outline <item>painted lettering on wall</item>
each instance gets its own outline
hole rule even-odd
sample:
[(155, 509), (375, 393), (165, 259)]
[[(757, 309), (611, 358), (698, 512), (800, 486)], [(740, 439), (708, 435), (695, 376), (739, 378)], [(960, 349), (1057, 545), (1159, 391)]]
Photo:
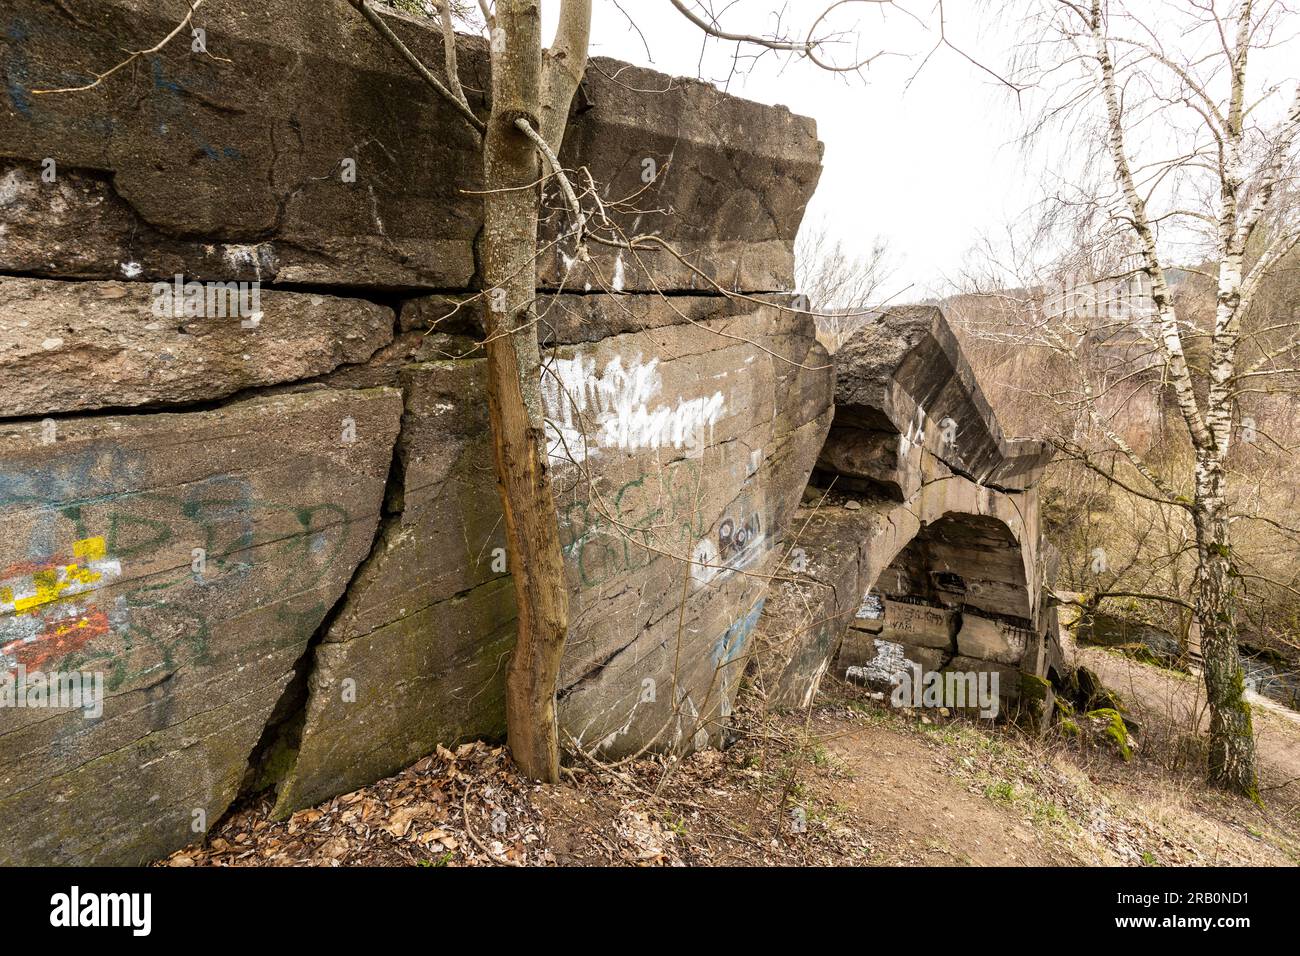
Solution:
[(663, 385), (657, 358), (644, 363), (639, 356), (625, 364), (623, 358), (615, 355), (598, 373), (595, 359), (581, 357), (559, 358), (546, 362), (541, 380), (548, 435), (548, 453), (554, 459), (580, 463), (600, 448), (616, 448), (625, 450), (686, 449), (712, 440), (712, 429), (725, 411), (725, 398), (721, 391), (698, 397), (679, 396), (674, 399), (662, 400)]

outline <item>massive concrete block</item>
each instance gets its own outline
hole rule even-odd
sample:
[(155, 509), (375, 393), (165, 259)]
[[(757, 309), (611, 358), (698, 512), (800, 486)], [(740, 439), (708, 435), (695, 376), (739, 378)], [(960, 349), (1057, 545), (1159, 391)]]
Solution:
[(924, 468), (923, 452), (929, 452), (951, 471), (981, 485), (1015, 492), (1034, 486), (1052, 454), (1045, 442), (1006, 439), (940, 309), (932, 307), (895, 308), (872, 319), (836, 353), (836, 417), (818, 466), (820, 471), (839, 476), (839, 487), (885, 492), (897, 500), (909, 500), (921, 487)]
[(955, 612), (950, 609), (918, 603), (913, 603), (896, 600), (885, 600), (885, 626), (879, 635), (884, 639), (918, 646), (951, 651), (954, 647), (954, 639), (959, 623)]
[(556, 467), (562, 538), (570, 568), (572, 637), (560, 678), (561, 727), (577, 746), (614, 757), (634, 752), (652, 742), (661, 748), (695, 746), (717, 736), (748, 658), (748, 641), (770, 593), (768, 576), (782, 553), (788, 523), (829, 423), (829, 366), (806, 318), (756, 304), (740, 316), (608, 338), (589, 346), (558, 348), (545, 385)]
[[(255, 751), (259, 782), (279, 774), (281, 811), (374, 781), (446, 742), (503, 733), (503, 682), (514, 635), (513, 599), (489, 448), (474, 304), (423, 335), (476, 286), (474, 243), (482, 228), (480, 156), (475, 138), (348, 5), (275, 0), (204, 5), (205, 55), (180, 38), (84, 90), (65, 93), (168, 34), (190, 9), (183, 0), (95, 0), (74, 4), (13, 0), (0, 17), (0, 275), (0, 323), (0, 416), (33, 420), (0, 428), (1, 653), (5, 667), (104, 668), (110, 690), (102, 718), (0, 711), (0, 830), (9, 862), (138, 862), (192, 838), (196, 811), (211, 824), (232, 801)], [(719, 297), (719, 289), (774, 293), (793, 285), (792, 243), (821, 167), (812, 121), (725, 95), (707, 85), (595, 58), (576, 100), (561, 160), (590, 170), (617, 230), (658, 235), (683, 255), (647, 246), (637, 256), (593, 243), (588, 259), (548, 242), (568, 228), (562, 211), (544, 216), (538, 285), (546, 290), (710, 293), (703, 295), (543, 295), (538, 330), (549, 351), (543, 380), (573, 626), (561, 681), (560, 721), (567, 740), (612, 757), (648, 746), (691, 747), (716, 736), (735, 690), (795, 505), (829, 428), (832, 372), (807, 320), (766, 301)], [(155, 282), (259, 282), (261, 316), (155, 315)], [(391, 14), (392, 26), (428, 63), (442, 63), (439, 34), (430, 24)], [(489, 88), (483, 42), (465, 38), (459, 51), (468, 90)], [(259, 398), (206, 408), (256, 388)], [(403, 297), (398, 333), (387, 307)]]
[(965, 657), (1014, 665), (1020, 664), (1034, 640), (1034, 631), (1001, 620), (991, 619), (967, 612), (962, 616), (960, 629), (957, 634), (957, 644), (961, 655)]
[(495, 485), (481, 360), (410, 364), (402, 373), (406, 403), (389, 508), (376, 547), (356, 577), (342, 605), (312, 656), (306, 714), (290, 772), (279, 788), (278, 806), (286, 812), (364, 785), (400, 769), (442, 744), (504, 734), (504, 680), (515, 633), (513, 585), (506, 572), (504, 529)]
[[(193, 53), (184, 37), (79, 93), (43, 94), (38, 91), (84, 85), (123, 59), (123, 49), (150, 49), (180, 22), (188, 8), (182, 0), (88, 0), (74, 8), (40, 0), (12, 0), (0, 16), (0, 67), (7, 81), (0, 102), (0, 271), (99, 279), (240, 279), (401, 289), (469, 288), (475, 277), (473, 244), (481, 225), (481, 160), (474, 134), (348, 4), (299, 0), (228, 0), (202, 10), (209, 54)], [(664, 289), (707, 288), (784, 291), (792, 286), (792, 242), (820, 172), (821, 149), (811, 120), (722, 94), (711, 86), (596, 58), (578, 95), (561, 159), (569, 168), (589, 167), (617, 227), (630, 234), (650, 231), (678, 247), (691, 264), (652, 248), (637, 258), (593, 244), (592, 259), (565, 275), (572, 248), (554, 248), (538, 263), (541, 284), (569, 288)], [(437, 25), (390, 14), (394, 30), (435, 70), (443, 62)], [(459, 57), (467, 90), (489, 89), (484, 43), (463, 37)], [(559, 212), (542, 224), (548, 239), (569, 228)], [(49, 159), (58, 173), (51, 183), (42, 178)]]
[(402, 406), (397, 391), (323, 391), (250, 400), (210, 411), (76, 418), (0, 426), (0, 679), (13, 686), (26, 671), (101, 674), (105, 696), (98, 717), (77, 710), (0, 708), (0, 863), (141, 863), (181, 846), (219, 818), (236, 794), (253, 748), (316, 628), (339, 597), (372, 543)]
[(863, 663), (873, 657), (884, 606), (870, 590), (883, 569), (916, 532), (921, 524), (908, 508), (888, 502), (871, 502), (855, 511), (811, 502), (795, 513), (790, 522), (798, 529), (797, 545), (803, 560), (783, 572), (789, 580), (775, 591), (755, 636), (757, 682), (769, 705), (778, 708), (805, 708), (811, 704), (826, 672), (847, 644), (850, 663)]
[[(724, 94), (711, 84), (597, 57), (590, 63), (559, 158), (566, 167), (588, 166), (601, 189), (607, 212), (617, 232), (624, 237), (657, 236), (676, 250), (676, 255), (656, 243), (641, 244), (635, 255), (592, 244), (591, 259), (570, 269), (570, 249), (554, 248), (540, 265), (541, 284), (550, 287), (624, 290), (781, 291), (793, 289), (793, 244), (808, 203), (820, 177), (822, 148), (812, 119)], [(548, 236), (572, 225), (557, 212), (543, 225)], [(563, 209), (557, 188), (550, 208)]]
[[(815, 505), (795, 512), (791, 526), (797, 529), (798, 560), (783, 569), (784, 582), (773, 591), (753, 639), (753, 658), (756, 664), (755, 685), (770, 705), (779, 708), (805, 708), (810, 705), (831, 662), (836, 659), (847, 629), (862, 628), (861, 637), (870, 640), (866, 630), (874, 625), (875, 603), (864, 600), (861, 579), (873, 573), (864, 567), (875, 549), (866, 546), (896, 532), (889, 508), (869, 507), (854, 512), (836, 508), (821, 509)], [(903, 529), (904, 539), (911, 532)]]
[[(544, 357), (543, 390), (570, 598), (570, 633), (560, 681), (560, 722), (567, 741), (610, 755), (650, 746), (690, 746), (716, 735), (747, 659), (746, 640), (761, 612), (767, 589), (764, 577), (829, 425), (830, 368), (807, 319), (770, 305), (713, 298), (636, 299), (627, 304), (649, 328), (549, 350)], [(406, 406), (389, 511), (380, 539), (314, 655), (307, 714), (293, 767), (279, 792), (282, 813), (359, 786), (412, 762), (439, 743), (504, 733), (503, 684), (514, 635), (513, 597), (488, 437), (482, 362), (414, 363), (403, 372)], [(611, 307), (593, 297), (565, 296), (553, 303), (577, 332), (581, 312)]]
[(247, 388), (289, 382), (327, 373), (344, 364), (364, 362), (393, 339), (393, 311), (363, 300), (245, 288), (192, 284), (188, 291), (171, 283), (69, 282), (0, 277), (0, 417), (32, 416), (93, 409), (208, 401), (223, 398)]

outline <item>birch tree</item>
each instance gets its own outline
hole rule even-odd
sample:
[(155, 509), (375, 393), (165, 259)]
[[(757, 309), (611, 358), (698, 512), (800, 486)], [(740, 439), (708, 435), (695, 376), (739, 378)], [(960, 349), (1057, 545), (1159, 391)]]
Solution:
[[(1115, 279), (1137, 279), (1146, 308), (1105, 315), (1105, 334), (1123, 331), (1129, 346), (1151, 358), (1172, 398), (1189, 449), (1190, 474), (1173, 473), (1141, 455), (1105, 420), (1099, 392), (1080, 361), (1075, 403), (1134, 475), (1123, 490), (1184, 512), (1194, 534), (1195, 574), (1193, 610), (1199, 629), (1210, 721), (1209, 775), (1220, 786), (1258, 800), (1254, 735), (1238, 643), (1239, 600), (1246, 573), (1234, 547), (1234, 506), (1226, 468), (1242, 402), (1265, 380), (1294, 375), (1300, 350), (1300, 324), (1291, 316), (1251, 316), (1259, 288), (1300, 242), (1300, 218), (1285, 197), (1293, 184), (1300, 115), (1300, 87), (1293, 78), (1270, 84), (1251, 83), (1255, 60), (1297, 54), (1285, 29), (1288, 11), (1278, 2), (1187, 0), (1154, 8), (1137, 0), (1051, 0), (1030, 23), (1041, 38), (1029, 47), (1021, 80), (1049, 93), (1036, 130), (1069, 130), (1069, 148), (1106, 173), (1097, 191), (1062, 189), (1053, 201), (1080, 233), (1088, 232)], [(1200, 326), (1180, 313), (1174, 289), (1172, 249), (1194, 249), (1211, 262), (1217, 292), (1213, 320)], [(1035, 340), (1075, 359), (1098, 332), (1047, 320), (1034, 329)], [(1272, 343), (1245, 356), (1242, 325), (1250, 315)], [(1116, 480), (1076, 447), (1080, 460)], [(1078, 83), (1064, 79), (1076, 69)]]

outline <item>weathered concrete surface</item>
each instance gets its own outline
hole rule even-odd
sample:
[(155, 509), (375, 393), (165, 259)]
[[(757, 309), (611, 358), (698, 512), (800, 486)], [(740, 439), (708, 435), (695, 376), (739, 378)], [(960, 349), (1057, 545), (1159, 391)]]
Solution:
[[(12, 0), (0, 16), (0, 67), (8, 81), (0, 105), (0, 270), (56, 277), (243, 279), (400, 289), (464, 289), (474, 282), (473, 243), (481, 224), (481, 174), (477, 143), (468, 129), (347, 4), (296, 0), (229, 0), (201, 11), (211, 56), (195, 54), (180, 40), (82, 93), (51, 95), (35, 91), (81, 85), (122, 60), (122, 49), (150, 49), (185, 16), (183, 0), (88, 0), (75, 8), (33, 0)], [(677, 246), (704, 275), (728, 289), (785, 290), (792, 286), (792, 242), (820, 172), (821, 149), (812, 120), (722, 94), (710, 86), (596, 57), (578, 96), (561, 160), (569, 167), (589, 166), (618, 228), (655, 233)], [(689, 289), (706, 285), (693, 269), (665, 252), (648, 250), (638, 260), (593, 245), (593, 261), (564, 276), (564, 249), (554, 249), (538, 264), (541, 284), (568, 288)], [(435, 70), (443, 63), (437, 26), (392, 14), (393, 28)], [(459, 57), (467, 90), (488, 89), (484, 44), (464, 37)], [(543, 224), (544, 236), (568, 228), (559, 214)], [(40, 179), (46, 157), (58, 164), (54, 183)]]
[(581, 748), (617, 757), (654, 742), (659, 748), (696, 746), (717, 734), (748, 658), (748, 639), (767, 599), (769, 573), (782, 548), (789, 519), (829, 424), (830, 369), (808, 321), (767, 306), (755, 306), (743, 316), (608, 338), (590, 346), (559, 348), (544, 387), (553, 431), (562, 539), (570, 567), (572, 633), (560, 679), (561, 729)]
[(924, 470), (922, 451), (929, 452), (956, 474), (965, 476), (980, 485), (1014, 491), (1030, 487), (1038, 480), (1052, 453), (1043, 442), (1006, 439), (941, 311), (933, 307), (905, 307), (883, 313), (842, 346), (836, 356), (836, 417), (817, 469), (824, 474), (838, 476), (837, 488), (887, 493), (896, 500), (908, 500), (919, 490)]
[(956, 637), (958, 650), (961, 656), (1017, 666), (1023, 659), (1026, 651), (1034, 637), (1032, 631), (1003, 621), (986, 618), (970, 613), (964, 613)]
[[(560, 684), (562, 731), (581, 747), (609, 754), (648, 744), (690, 747), (716, 734), (747, 659), (745, 641), (762, 608), (765, 585), (759, 574), (768, 565), (829, 425), (830, 367), (806, 319), (767, 305), (713, 299), (637, 297), (627, 303), (647, 329), (548, 351), (542, 389), (551, 431), (557, 502), (571, 596), (571, 630)], [(407, 399), (389, 510), (379, 541), (314, 655), (306, 720), (293, 767), (278, 796), (281, 813), (354, 788), (403, 767), (441, 743), (504, 733), (504, 679), (514, 635), (513, 596), (504, 558), (504, 534), (492, 471), (481, 362), (451, 361), (410, 365), (402, 372)], [(552, 303), (576, 332), (584, 309), (602, 313), (610, 303), (589, 296), (563, 296)]]
[(413, 364), (477, 358), (482, 358), (484, 354), (482, 343), (466, 336), (437, 333), (402, 332), (395, 335), (392, 342), (378, 351), (365, 362), (341, 366), (336, 370), (308, 381), (285, 386), (285, 390), (299, 390), (323, 386), (333, 388), (369, 388), (380, 387), (403, 388), (406, 369)]
[(9, 680), (18, 670), (101, 672), (107, 698), (98, 719), (70, 710), (0, 708), (0, 863), (142, 863), (190, 841), (219, 818), (236, 794), (253, 748), (312, 634), (371, 546), (402, 407), (398, 392), (324, 390), (241, 402), (212, 411), (64, 419), (52, 436), (41, 422), (0, 426), (0, 665)]
[[(0, 481), (1, 560), (20, 599), (51, 575), (75, 581), (39, 606), (0, 608), (5, 651), (14, 661), (109, 667), (111, 692), (102, 720), (0, 713), (0, 834), (16, 859), (37, 862), (137, 862), (193, 839), (194, 811), (213, 823), (244, 783), (278, 780), (281, 811), (371, 782), (447, 742), (503, 733), (502, 692), (515, 618), (485, 421), (474, 246), (482, 226), (478, 143), (347, 4), (232, 0), (203, 9), (209, 56), (178, 40), (78, 94), (37, 91), (80, 84), (168, 33), (188, 10), (183, 0), (94, 0), (74, 6), (15, 0), (0, 16), (0, 276), (0, 354), (0, 419), (102, 414), (9, 426)], [(559, 706), (565, 734), (611, 756), (643, 745), (691, 747), (715, 735), (732, 698), (785, 527), (830, 425), (831, 371), (807, 320), (768, 304), (716, 295), (543, 295), (538, 329), (550, 352), (544, 381), (574, 619)], [(704, 84), (596, 58), (577, 98), (562, 161), (590, 168), (616, 229), (659, 235), (689, 260), (649, 248), (637, 257), (593, 244), (588, 262), (545, 244), (567, 226), (561, 213), (544, 217), (539, 287), (572, 291), (777, 293), (793, 285), (793, 239), (820, 172), (821, 149), (812, 121), (727, 96)], [(153, 315), (154, 284), (258, 281), (262, 316)], [(392, 15), (393, 28), (429, 63), (441, 64), (440, 36), (426, 24)], [(468, 89), (488, 88), (483, 43), (465, 39), (459, 52)], [(204, 411), (156, 411), (248, 394), (260, 397)], [(194, 547), (208, 551), (206, 579), (189, 572)]]
[[(757, 305), (768, 303), (789, 308), (789, 296), (759, 295), (741, 298), (717, 296), (661, 296), (652, 294), (600, 295), (544, 294), (537, 299), (537, 324), (539, 340), (546, 345), (568, 345), (592, 343), (614, 336), (690, 323), (739, 317), (752, 312)], [(431, 330), (462, 333), (480, 337), (486, 334), (482, 300), (479, 296), (434, 294), (405, 300), (399, 321), (403, 330)]]
[(954, 648), (957, 633), (963, 622), (952, 609), (917, 603), (907, 603), (897, 600), (883, 599), (884, 610), (883, 627), (878, 633), (881, 639), (941, 650), (950, 650)]
[[(479, 146), (464, 126), (346, 3), (228, 0), (202, 9), (209, 56), (192, 52), (184, 36), (77, 94), (38, 91), (84, 84), (132, 50), (151, 47), (186, 15), (185, 0), (11, 1), (0, 20), (0, 352), (0, 482), (0, 649), (5, 665), (105, 669), (110, 690), (103, 717), (0, 710), (0, 861), (136, 863), (193, 839), (245, 787), (277, 779), (282, 812), (370, 782), (449, 742), (503, 734), (503, 684), (514, 635), (513, 596), (488, 443), (473, 243), (482, 229)], [(543, 385), (574, 622), (561, 679), (560, 719), (566, 740), (613, 757), (644, 746), (685, 749), (716, 737), (736, 689), (792, 513), (830, 425), (833, 375), (809, 321), (775, 305), (793, 282), (792, 244), (821, 167), (813, 122), (720, 93), (708, 85), (596, 58), (577, 97), (561, 160), (590, 170), (617, 230), (659, 235), (688, 259), (649, 247), (636, 256), (594, 244), (586, 262), (546, 243), (568, 226), (561, 212), (543, 218), (538, 332), (548, 349)], [(154, 314), (155, 282), (259, 282), (260, 316)], [(393, 27), (431, 65), (443, 62), (437, 28), (394, 14)], [(483, 42), (465, 39), (459, 52), (468, 90), (488, 88)], [(204, 549), (206, 572), (191, 571), (194, 549)], [(728, 300), (717, 287), (756, 295)]]
[(504, 734), (504, 677), (514, 641), (514, 586), (506, 573), (504, 529), (493, 476), (482, 361), (449, 361), (409, 365), (402, 374), (406, 397), (395, 478), (390, 490), (389, 509), (373, 553), (358, 573), (322, 642), (314, 649), (305, 722), (294, 764), (278, 795), (279, 807), (287, 812), (363, 785), (401, 769), (441, 744)]
[(807, 502), (790, 519), (797, 534), (790, 557), (781, 570), (786, 580), (776, 585), (754, 636), (755, 686), (771, 706), (782, 708), (805, 708), (812, 702), (823, 677), (836, 657), (847, 629), (871, 626), (874, 606), (863, 600), (863, 580), (875, 580), (884, 553), (896, 550), (915, 532), (913, 526), (893, 524), (893, 507), (866, 507), (857, 511)]
[[(1053, 552), (1042, 545), (1036, 483), (1048, 454), (1039, 442), (1006, 441), (939, 310), (914, 307), (887, 313), (846, 343), (836, 355), (835, 421), (818, 461), (817, 480), (834, 484), (835, 493), (794, 518), (804, 559), (760, 626), (756, 644), (768, 649), (759, 666), (759, 684), (771, 704), (782, 707), (807, 706), (831, 663), (874, 686), (891, 682), (914, 663), (926, 670), (970, 669), (1042, 677), (1050, 666), (1045, 590), (1053, 577)], [(1002, 697), (1017, 698), (1021, 681), (1000, 680)]]
[[(757, 644), (765, 649), (759, 658), (768, 701), (776, 707), (801, 707), (810, 703), (824, 674), (840, 656), (842, 666), (869, 666), (881, 654), (880, 668), (896, 657), (930, 661), (929, 651), (943, 652), (942, 667), (966, 650), (960, 638), (963, 617), (1019, 610), (1031, 628), (1038, 618), (1047, 566), (1039, 541), (1036, 492), (1009, 494), (980, 486), (949, 472), (931, 456), (927, 456), (933, 472), (910, 501), (866, 500), (858, 510), (849, 511), (838, 505), (807, 506), (791, 517), (791, 526), (800, 529), (797, 546), (805, 551), (806, 569), (786, 573), (795, 580), (779, 590), (779, 604), (761, 623)], [(933, 587), (937, 575), (964, 574), (964, 592), (942, 595)], [(1006, 542), (997, 552), (981, 551), (978, 544), (996, 526)], [(964, 550), (953, 542), (967, 542), (971, 550)]]
[[(657, 235), (676, 249), (687, 261), (652, 244), (638, 248), (635, 256), (593, 244), (591, 261), (566, 272), (565, 250), (554, 249), (539, 267), (540, 284), (550, 287), (656, 291), (673, 289), (749, 291), (785, 291), (793, 289), (793, 244), (807, 204), (820, 178), (822, 149), (813, 121), (781, 107), (768, 107), (724, 94), (708, 83), (663, 74), (602, 57), (591, 60), (559, 158), (568, 169), (588, 165), (601, 190), (609, 218), (621, 236)], [(572, 225), (558, 213), (546, 225), (545, 232), (553, 235)], [(557, 194), (548, 205), (559, 210), (564, 206)]]
[(194, 309), (185, 315), (185, 295), (177, 296), (171, 283), (150, 284), (117, 282), (64, 282), (0, 276), (0, 417), (20, 417), (96, 409), (212, 401), (251, 387), (287, 382), (328, 373), (343, 364), (364, 362), (393, 339), (394, 318), (391, 310), (363, 300), (265, 290), (195, 290)]

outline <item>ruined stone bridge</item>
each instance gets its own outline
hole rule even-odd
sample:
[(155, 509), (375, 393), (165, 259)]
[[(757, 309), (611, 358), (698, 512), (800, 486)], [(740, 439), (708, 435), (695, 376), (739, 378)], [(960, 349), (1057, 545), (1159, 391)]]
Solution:
[[(76, 7), (12, 0), (0, 20), (0, 560), (0, 863), (140, 863), (194, 840), (242, 795), (273, 788), (284, 813), (388, 776), (444, 743), (504, 734), (503, 687), (516, 617), (487, 432), (474, 243), (482, 223), (478, 158), (464, 130), (344, 3), (226, 0), (206, 12), (210, 58), (169, 46), (81, 95), (37, 96), (35, 90), (78, 85), (174, 28), (184, 3), (96, 0)], [(901, 666), (998, 672), (1004, 697), (1041, 696), (1055, 655), (1034, 484), (1046, 459), (1040, 444), (1005, 440), (937, 309), (902, 309), (874, 320), (831, 361), (791, 299), (794, 238), (821, 169), (813, 121), (637, 67), (596, 59), (587, 73), (561, 159), (621, 196), (639, 191), (647, 157), (662, 170), (638, 211), (615, 213), (683, 249), (695, 268), (664, 254), (627, 262), (611, 249), (575, 265), (549, 244), (537, 267), (545, 397), (573, 621), (558, 689), (561, 730), (569, 744), (606, 756), (718, 743), (743, 678), (780, 705), (805, 705), (830, 667), (885, 681)], [(52, 706), (38, 675), (95, 675), (103, 709)], [(421, 24), (394, 14), (392, 25), (427, 62), (442, 63), (439, 36)], [(487, 88), (482, 48), (466, 40), (467, 88)], [(716, 295), (695, 272), (744, 296)]]
[(877, 687), (889, 687), (905, 670), (997, 673), (1002, 698), (1015, 702), (1025, 695), (1036, 720), (1050, 720), (1053, 693), (1047, 677), (1061, 665), (1055, 610), (1050, 597), (1056, 553), (1041, 540), (1036, 484), (1051, 454), (1044, 442), (1005, 439), (939, 308), (910, 306), (872, 317), (835, 355), (834, 419), (815, 466), (804, 512), (795, 514), (790, 532), (804, 569), (762, 631), (771, 649), (757, 658), (777, 702), (806, 707), (828, 667)]

